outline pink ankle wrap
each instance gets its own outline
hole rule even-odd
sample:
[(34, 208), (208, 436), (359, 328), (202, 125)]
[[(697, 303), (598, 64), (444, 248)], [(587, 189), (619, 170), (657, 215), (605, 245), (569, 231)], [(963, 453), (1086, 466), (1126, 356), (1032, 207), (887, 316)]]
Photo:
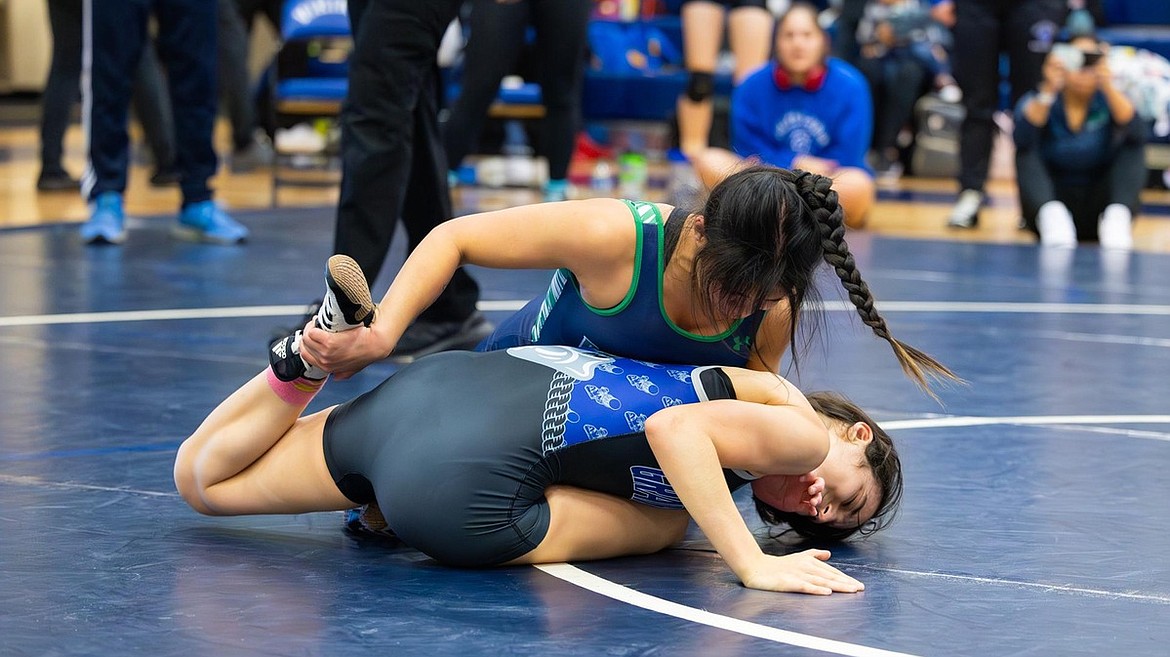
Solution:
[(270, 367), (267, 371), (267, 382), (274, 393), (283, 401), (294, 406), (305, 406), (311, 401), (323, 385), (325, 380), (315, 380), (300, 378), (290, 382), (283, 381), (278, 378)]

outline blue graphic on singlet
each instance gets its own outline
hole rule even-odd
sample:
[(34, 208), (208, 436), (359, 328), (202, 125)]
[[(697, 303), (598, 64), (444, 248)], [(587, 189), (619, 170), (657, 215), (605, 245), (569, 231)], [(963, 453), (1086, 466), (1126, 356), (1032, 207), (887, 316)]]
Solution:
[(626, 359), (616, 359), (611, 362), (597, 365), (590, 380), (575, 382), (569, 400), (570, 413), (564, 430), (562, 447), (610, 436), (642, 432), (647, 418), (655, 412), (669, 406), (698, 402), (699, 398), (691, 382), (691, 372), (696, 368), (689, 366), (667, 366)]
[(634, 493), (631, 497), (631, 500), (650, 506), (669, 509), (677, 509), (684, 508), (684, 506), (660, 469), (643, 466), (632, 466), (630, 470)]
[(700, 398), (693, 381), (694, 366), (663, 365), (637, 360), (614, 357), (604, 353), (563, 346), (533, 346), (510, 347), (506, 352), (511, 356), (547, 367), (557, 372), (550, 381), (542, 426), (541, 450), (546, 454), (583, 442), (615, 436), (644, 432), (646, 418), (665, 407), (698, 402)]

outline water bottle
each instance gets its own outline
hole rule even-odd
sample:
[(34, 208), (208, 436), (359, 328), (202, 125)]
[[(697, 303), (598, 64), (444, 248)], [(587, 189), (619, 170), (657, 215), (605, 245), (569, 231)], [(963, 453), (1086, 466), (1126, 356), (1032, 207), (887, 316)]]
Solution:
[(599, 159), (592, 170), (591, 179), (591, 187), (593, 191), (599, 194), (607, 195), (611, 194), (614, 188), (614, 178), (612, 166), (605, 159)]
[(619, 158), (619, 190), (622, 197), (634, 200), (640, 200), (645, 196), (648, 169), (646, 157), (642, 153), (630, 151), (622, 154)]
[(681, 150), (673, 149), (668, 152), (669, 174), (667, 189), (667, 203), (676, 207), (681, 207), (685, 209), (696, 209), (700, 194), (700, 184), (691, 164)]
[(504, 142), (501, 149), (505, 158), (505, 176), (507, 185), (526, 187), (532, 186), (535, 176), (535, 171), (532, 159), (532, 150), (528, 143), (526, 134), (523, 124), (517, 120), (510, 120), (504, 124), (505, 133)]

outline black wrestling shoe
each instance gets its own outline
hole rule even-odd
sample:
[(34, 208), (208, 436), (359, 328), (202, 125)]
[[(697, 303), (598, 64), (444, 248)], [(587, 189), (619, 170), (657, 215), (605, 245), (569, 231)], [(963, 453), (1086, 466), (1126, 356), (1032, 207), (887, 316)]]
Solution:
[(63, 170), (55, 171), (48, 171), (42, 170), (37, 179), (36, 185), (37, 191), (76, 191), (80, 189), (80, 183)]
[(271, 343), (268, 354), (271, 368), (276, 377), (281, 381), (290, 382), (306, 376), (309, 369), (295, 348), (302, 332), (299, 330), (294, 333)]
[(417, 320), (406, 329), (389, 358), (393, 362), (409, 362), (427, 355), (447, 350), (474, 348), (478, 343), (491, 334), (494, 328), (479, 311), (475, 311), (469, 318), (461, 322), (433, 322)]
[(376, 306), (372, 299), (368, 284), (359, 265), (349, 256), (339, 254), (330, 257), (325, 270), (325, 277), (327, 289), (316, 316), (316, 325), (329, 332), (339, 332), (363, 326), (370, 326), (375, 316)]

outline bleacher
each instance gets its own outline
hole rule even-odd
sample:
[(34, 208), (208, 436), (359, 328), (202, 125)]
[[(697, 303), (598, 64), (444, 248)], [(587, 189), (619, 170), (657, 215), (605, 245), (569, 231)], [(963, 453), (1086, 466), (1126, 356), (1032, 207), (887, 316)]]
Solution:
[[(1110, 44), (1127, 46), (1150, 51), (1170, 60), (1170, 3), (1165, 0), (1105, 0), (1107, 26), (1099, 29), (1099, 36)], [(1170, 136), (1151, 135), (1151, 142), (1147, 147), (1147, 164), (1150, 169), (1157, 170), (1170, 169)]]
[(1111, 43), (1131, 46), (1151, 51), (1170, 59), (1170, 3), (1163, 0), (1104, 0), (1107, 26), (1100, 30), (1101, 37)]

